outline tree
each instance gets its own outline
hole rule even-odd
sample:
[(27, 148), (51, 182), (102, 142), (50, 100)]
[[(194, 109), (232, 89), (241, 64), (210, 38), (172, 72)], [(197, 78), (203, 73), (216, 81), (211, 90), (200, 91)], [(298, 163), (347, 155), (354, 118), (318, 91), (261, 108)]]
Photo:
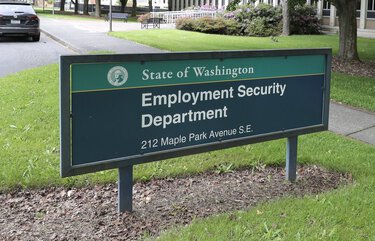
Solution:
[(75, 0), (71, 0), (72, 4), (73, 2), (74, 8), (74, 13), (77, 14), (78, 14), (78, 9), (79, 5), (78, 0), (73, 1)]
[(283, 22), (283, 26), (282, 35), (289, 36), (290, 34), (290, 24), (289, 7), (288, 0), (283, 0), (282, 6)]
[(84, 0), (83, 10), (83, 14), (85, 15), (89, 15), (88, 10), (88, 4), (89, 0)]
[(149, 12), (152, 12), (153, 10), (153, 5), (152, 0), (148, 0), (149, 8)]
[(168, 0), (168, 11), (172, 11), (172, 1), (174, 0)]
[(95, 0), (95, 15), (96, 17), (100, 17), (101, 13), (101, 9), (100, 4), (101, 6), (101, 1), (99, 0)]
[[(60, 3), (60, 11), (64, 12), (65, 10), (65, 0), (61, 0)], [(54, 2), (53, 3), (54, 5)]]
[(136, 16), (137, 6), (137, 0), (133, 0), (132, 9), (132, 11), (131, 16), (135, 17)]
[(337, 8), (337, 12), (339, 23), (339, 49), (338, 58), (343, 61), (359, 61), (358, 51), (357, 50), (357, 31), (356, 12), (357, 0), (332, 0), (332, 4)]
[(121, 12), (123, 12), (124, 14), (125, 10), (128, 0), (120, 0), (121, 8)]

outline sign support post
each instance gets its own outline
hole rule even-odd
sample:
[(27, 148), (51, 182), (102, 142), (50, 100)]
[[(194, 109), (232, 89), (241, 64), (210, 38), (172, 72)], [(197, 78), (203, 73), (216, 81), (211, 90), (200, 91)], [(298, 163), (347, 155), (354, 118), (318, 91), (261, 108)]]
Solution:
[(286, 177), (288, 181), (294, 182), (296, 179), (296, 178), (297, 156), (298, 136), (287, 137), (286, 159)]
[(119, 213), (127, 211), (132, 213), (132, 205), (133, 183), (133, 165), (128, 165), (130, 166), (120, 167), (118, 170), (119, 175), (118, 184), (118, 211)]

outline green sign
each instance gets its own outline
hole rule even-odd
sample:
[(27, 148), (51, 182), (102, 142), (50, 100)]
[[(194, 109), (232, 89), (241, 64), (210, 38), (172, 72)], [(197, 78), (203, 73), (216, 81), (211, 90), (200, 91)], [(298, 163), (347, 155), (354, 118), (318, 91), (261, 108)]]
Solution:
[(247, 51), (149, 54), (143, 55), (63, 56), (61, 60), (61, 170), (62, 176), (67, 176), (130, 165), (257, 142), (298, 135), (327, 129), (328, 123), (330, 65), (331, 51), (326, 49), (311, 50)]
[(242, 58), (239, 62), (239, 58), (215, 59), (191, 60), (176, 60), (172, 61), (168, 60), (150, 61), (126, 61), (118, 63), (80, 63), (72, 64), (71, 68), (72, 80), (72, 92), (101, 91), (108, 90), (167, 86), (206, 83), (262, 79), (269, 78), (277, 78), (289, 76), (304, 76), (309, 75), (324, 74), (325, 68), (325, 55), (309, 55), (307, 56), (290, 56), (262, 57)]

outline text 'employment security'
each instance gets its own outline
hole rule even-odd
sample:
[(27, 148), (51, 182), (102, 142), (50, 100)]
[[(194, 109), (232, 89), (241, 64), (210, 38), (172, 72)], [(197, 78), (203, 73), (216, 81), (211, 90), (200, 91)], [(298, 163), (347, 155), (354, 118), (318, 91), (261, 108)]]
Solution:
[[(206, 102), (215, 101), (238, 98), (243, 98), (255, 96), (266, 96), (275, 95), (281, 97), (285, 94), (287, 85), (274, 82), (270, 85), (252, 86), (247, 86), (242, 84), (237, 87), (232, 86), (224, 89), (206, 90), (194, 92), (185, 92), (182, 90), (178, 90), (173, 93), (155, 95), (151, 92), (146, 92), (141, 95), (141, 105), (144, 110), (157, 106), (163, 106), (170, 108), (175, 105), (185, 104), (198, 107), (200, 102)], [(162, 115), (153, 115), (149, 113), (142, 114), (141, 128), (145, 128), (152, 127), (152, 126), (166, 128), (170, 125), (188, 122), (196, 122), (216, 119), (227, 118), (229, 111), (226, 105), (219, 108), (212, 109), (198, 110), (185, 109), (185, 111), (179, 113)], [(180, 110), (182, 108), (176, 108)]]

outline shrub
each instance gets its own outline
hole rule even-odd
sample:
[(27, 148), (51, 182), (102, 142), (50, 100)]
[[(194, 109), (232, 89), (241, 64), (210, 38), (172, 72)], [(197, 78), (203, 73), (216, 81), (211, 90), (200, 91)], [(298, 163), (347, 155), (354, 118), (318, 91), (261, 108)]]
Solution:
[(238, 6), (238, 4), (242, 1), (240, 0), (233, 0), (231, 1), (230, 1), (226, 8), (227, 11), (234, 11)]
[(278, 35), (281, 31), (282, 26), (281, 23), (282, 17), (281, 8), (277, 7), (276, 8), (270, 5), (260, 4), (255, 7), (252, 5), (244, 5), (233, 11), (224, 13), (222, 17), (212, 18), (207, 17), (194, 20), (183, 18), (176, 21), (176, 29), (195, 31), (206, 33), (234, 35), (261, 36), (271, 36)]
[(194, 19), (188, 18), (181, 18), (176, 21), (176, 28), (182, 30), (195, 31), (204, 33), (221, 34), (232, 35), (236, 35), (238, 31), (238, 23), (234, 20), (226, 19), (222, 17), (214, 18), (205, 17), (203, 18)]
[(195, 26), (196, 31), (206, 33), (220, 34), (224, 34), (225, 32), (226, 26), (223, 18), (215, 18), (203, 17), (205, 18), (200, 18), (196, 19)]
[(280, 23), (282, 18), (281, 8), (277, 7), (276, 8), (270, 5), (264, 4), (260, 4), (255, 7), (252, 5), (244, 5), (240, 7), (236, 10), (225, 14), (224, 17), (229, 19), (233, 19), (238, 22), (239, 26), (239, 30), (238, 34), (242, 35), (257, 36), (267, 36), (276, 35), (280, 33), (281, 29)]
[(239, 27), (239, 23), (233, 19), (227, 19), (223, 18), (224, 22), (225, 22), (226, 28), (224, 34), (229, 35), (240, 35)]
[(188, 17), (183, 17), (185, 18), (180, 18), (176, 20), (176, 29), (184, 30), (189, 31), (195, 31), (195, 25), (194, 27), (195, 21), (195, 20)]
[(151, 13), (145, 13), (147, 14), (140, 15), (137, 19), (138, 22), (143, 22), (143, 21), (148, 19), (151, 18)]
[(271, 26), (267, 23), (267, 19), (263, 17), (256, 17), (258, 18), (254, 18), (250, 23), (244, 30), (245, 35), (252, 36), (258, 36), (262, 37), (267, 36), (274, 36), (279, 34), (280, 32), (280, 25)]
[(294, 9), (294, 7), (298, 5), (303, 6), (306, 2), (306, 0), (288, 0), (288, 4), (289, 10)]
[(301, 6), (302, 5), (296, 5), (290, 12), (290, 29), (292, 34), (319, 34), (321, 30), (321, 26), (317, 17), (316, 13), (316, 9), (312, 6), (305, 5)]

